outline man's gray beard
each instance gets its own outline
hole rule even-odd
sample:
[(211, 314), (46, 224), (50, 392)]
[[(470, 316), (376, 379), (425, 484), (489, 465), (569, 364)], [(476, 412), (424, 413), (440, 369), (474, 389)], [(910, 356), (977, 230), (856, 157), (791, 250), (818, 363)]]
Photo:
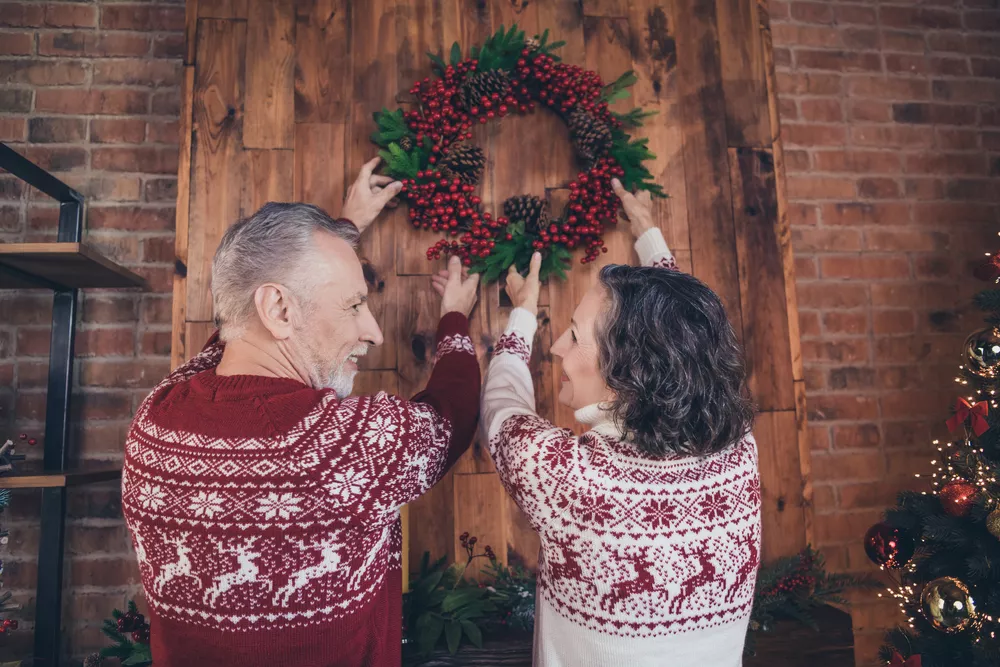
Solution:
[(333, 389), (338, 398), (343, 399), (348, 397), (352, 393), (355, 378), (358, 371), (344, 371), (343, 366), (330, 374), (325, 384), (325, 388)]

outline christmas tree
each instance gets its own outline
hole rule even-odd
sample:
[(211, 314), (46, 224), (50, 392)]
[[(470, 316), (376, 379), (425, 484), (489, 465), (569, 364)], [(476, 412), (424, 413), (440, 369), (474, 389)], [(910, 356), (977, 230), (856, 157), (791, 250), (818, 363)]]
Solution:
[(997, 393), (1000, 388), (1000, 287), (1000, 252), (975, 269), (975, 275), (995, 285), (975, 296), (975, 305), (985, 313), (985, 327), (972, 333), (964, 343), (953, 414), (947, 421), (950, 438), (934, 441), (934, 452), (924, 490), (900, 493), (896, 506), (886, 512), (884, 521), (871, 527), (864, 538), (867, 555), (889, 573), (893, 581), (888, 593), (897, 599), (903, 614), (899, 628), (889, 632), (879, 655), (887, 664), (911, 667), (983, 667), (1000, 665), (1000, 516), (998, 470), (1000, 466), (1000, 410)]

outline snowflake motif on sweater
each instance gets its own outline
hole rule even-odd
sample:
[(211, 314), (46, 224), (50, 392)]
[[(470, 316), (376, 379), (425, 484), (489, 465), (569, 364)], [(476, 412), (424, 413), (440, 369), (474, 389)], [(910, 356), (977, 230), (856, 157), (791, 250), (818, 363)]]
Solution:
[[(531, 313), (515, 308), (490, 365), (484, 390), (483, 417), (488, 430), (489, 447), (502, 483), (540, 536), (539, 615), (553, 612), (562, 618), (536, 618), (543, 634), (536, 638), (536, 665), (576, 665), (584, 654), (589, 665), (628, 658), (629, 665), (660, 665), (664, 656), (654, 651), (639, 659), (633, 654), (643, 642), (708, 642), (722, 648), (715, 656), (738, 663), (751, 608), (760, 552), (760, 490), (755, 442), (751, 434), (723, 451), (706, 457), (649, 457), (636, 448), (615, 423), (612, 415), (595, 406), (577, 412), (577, 419), (593, 426), (581, 437), (536, 415), (532, 375), (528, 365), (536, 323)], [(636, 243), (643, 265), (673, 269), (677, 267), (657, 229)], [(547, 628), (560, 627), (560, 633), (546, 636)], [(707, 654), (699, 648), (688, 655)]]
[[(222, 345), (214, 343), (159, 384), (139, 408), (127, 439), (122, 481), (123, 508), (136, 550), (147, 599), (160, 624), (175, 622), (225, 630), (311, 628), (358, 614), (384, 586), (389, 572), (399, 576), (401, 539), (398, 509), (429, 489), (468, 445), (476, 425), (475, 403), (463, 397), (478, 395), (479, 373), (464, 317), (449, 315), (439, 331), (450, 344), (441, 352), (427, 390), (409, 402), (384, 393), (341, 400), (330, 390), (297, 389), (317, 399), (288, 431), (250, 437), (223, 438), (175, 426), (171, 391), (192, 391), (185, 387), (200, 373), (213, 373), (222, 355)], [(395, 624), (399, 608), (387, 616)], [(387, 653), (398, 656), (398, 646)]]

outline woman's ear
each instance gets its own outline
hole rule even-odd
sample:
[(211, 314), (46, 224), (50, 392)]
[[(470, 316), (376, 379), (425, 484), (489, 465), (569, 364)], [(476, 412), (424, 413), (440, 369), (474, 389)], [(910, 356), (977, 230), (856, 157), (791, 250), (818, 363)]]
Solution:
[(290, 337), (293, 330), (293, 305), (289, 294), (284, 286), (276, 283), (266, 283), (255, 290), (254, 299), (257, 314), (264, 328), (277, 340), (285, 340)]

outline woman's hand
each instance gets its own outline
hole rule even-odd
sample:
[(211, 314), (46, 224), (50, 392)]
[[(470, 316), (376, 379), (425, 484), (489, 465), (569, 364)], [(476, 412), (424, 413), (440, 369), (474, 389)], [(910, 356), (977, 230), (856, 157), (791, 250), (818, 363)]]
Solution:
[(629, 221), (633, 236), (637, 239), (654, 226), (653, 222), (651, 196), (649, 191), (641, 191), (637, 196), (626, 191), (620, 181), (616, 178), (611, 181), (613, 190), (622, 202), (625, 215)]
[(514, 307), (522, 308), (530, 312), (534, 315), (537, 315), (540, 286), (539, 274), (542, 258), (540, 253), (535, 252), (532, 256), (527, 277), (522, 277), (518, 272), (516, 266), (510, 266), (506, 281), (506, 290)]
[(388, 176), (374, 174), (374, 169), (381, 163), (381, 158), (377, 157), (365, 164), (361, 169), (357, 178), (350, 187), (341, 213), (341, 217), (351, 220), (362, 233), (370, 226), (385, 207), (391, 203), (393, 199), (402, 189), (402, 183), (394, 180)]
[(468, 318), (478, 299), (477, 289), (479, 281), (479, 274), (469, 275), (468, 270), (462, 267), (460, 259), (456, 256), (452, 256), (449, 261), (447, 270), (440, 271), (438, 275), (432, 276), (432, 284), (435, 291), (442, 297), (441, 312), (442, 317), (450, 312), (460, 312)]

